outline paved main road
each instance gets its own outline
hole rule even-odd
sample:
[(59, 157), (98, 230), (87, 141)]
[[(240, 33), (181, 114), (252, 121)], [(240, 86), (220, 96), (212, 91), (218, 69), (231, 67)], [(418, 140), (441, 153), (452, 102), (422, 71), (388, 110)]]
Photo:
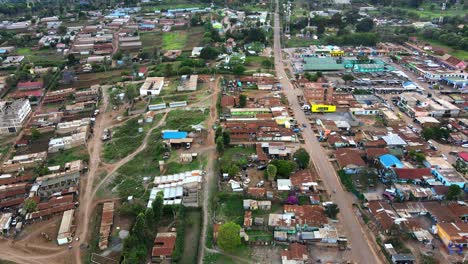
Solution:
[[(320, 145), (309, 126), (303, 133), (306, 148), (311, 155), (311, 159), (327, 190), (338, 190), (332, 196), (332, 200), (339, 206), (340, 210), (339, 219), (345, 230), (351, 249), (351, 257), (354, 262), (359, 263), (383, 263), (377, 255), (372, 245), (373, 241), (369, 241), (365, 232), (355, 215), (353, 211), (353, 202), (357, 200), (353, 195), (345, 191), (341, 186), (337, 175), (326, 154)], [(279, 16), (279, 5), (278, 0), (276, 0), (276, 7), (274, 19), (274, 46), (275, 68), (283, 88), (283, 92), (285, 93), (294, 112), (298, 123), (308, 124), (308, 120), (298, 104), (297, 97), (301, 90), (294, 89), (286, 74), (282, 58), (281, 47), (281, 34)]]

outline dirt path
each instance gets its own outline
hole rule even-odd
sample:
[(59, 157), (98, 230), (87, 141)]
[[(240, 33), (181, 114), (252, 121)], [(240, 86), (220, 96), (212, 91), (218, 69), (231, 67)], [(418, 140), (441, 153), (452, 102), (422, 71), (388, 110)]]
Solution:
[(206, 151), (208, 158), (208, 163), (206, 169), (205, 183), (203, 191), (202, 210), (203, 208), (203, 222), (202, 227), (201, 238), (199, 242), (199, 255), (198, 263), (203, 263), (204, 254), (205, 250), (210, 250), (205, 247), (206, 241), (206, 234), (208, 225), (212, 224), (209, 218), (210, 217), (209, 210), (209, 204), (210, 192), (215, 182), (214, 178), (217, 174), (214, 170), (214, 162), (217, 156), (215, 145), (215, 132), (210, 128), (214, 125), (218, 118), (217, 107), (216, 108), (218, 92), (220, 92), (219, 85), (220, 77), (217, 77), (214, 83), (210, 83), (213, 98), (211, 103), (210, 110), (210, 118), (207, 124), (207, 128), (209, 132), (207, 139)]
[[(81, 206), (78, 208), (78, 212), (76, 218), (77, 229), (75, 235), (85, 241), (86, 235), (88, 230), (89, 216), (89, 208), (93, 199), (89, 194), (91, 193), (93, 184), (99, 168), (102, 145), (101, 139), (105, 128), (112, 122), (112, 115), (111, 111), (107, 111), (109, 103), (107, 93), (107, 89), (103, 89), (102, 93), (103, 95), (103, 103), (100, 108), (101, 115), (97, 117), (94, 130), (94, 135), (92, 139), (88, 144), (88, 150), (90, 155), (89, 168), (88, 174), (86, 178), (82, 183), (80, 187), (81, 190), (80, 195), (80, 202)], [(76, 241), (73, 244), (73, 253), (75, 257), (75, 263), (81, 263), (81, 251), (79, 245), (82, 242)]]
[[(79, 237), (88, 242), (89, 226), (90, 221), (90, 216), (96, 204), (92, 202), (97, 192), (108, 179), (122, 166), (128, 162), (132, 159), (138, 154), (146, 148), (147, 144), (152, 132), (153, 131), (164, 123), (167, 116), (167, 112), (163, 117), (156, 126), (152, 127), (147, 133), (141, 145), (132, 153), (113, 165), (113, 167), (99, 183), (99, 184), (94, 187), (92, 186), (94, 181), (98, 166), (99, 162), (99, 158), (101, 151), (100, 147), (95, 149), (93, 153), (95, 157), (94, 161), (96, 165), (92, 172), (93, 176), (89, 178), (87, 184), (86, 196), (85, 202), (82, 202), (82, 212), (81, 216), (82, 222), (80, 222), (81, 230)], [(75, 260), (76, 263), (81, 263), (81, 250), (78, 248), (74, 250)]]

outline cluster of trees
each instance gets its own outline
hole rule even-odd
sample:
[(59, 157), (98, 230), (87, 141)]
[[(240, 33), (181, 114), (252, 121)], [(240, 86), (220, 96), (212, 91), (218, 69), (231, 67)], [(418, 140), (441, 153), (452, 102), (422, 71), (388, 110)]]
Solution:
[(464, 50), (468, 50), (468, 27), (464, 27), (462, 30), (454, 26), (445, 26), (441, 29), (435, 28), (427, 28), (422, 31), (422, 36), (426, 39), (435, 40), (439, 41), (444, 44), (457, 49)]
[(423, 152), (418, 152), (414, 150), (410, 150), (409, 153), (410, 158), (411, 158), (416, 161), (420, 163), (421, 163), (425, 160), (425, 156)]
[(269, 43), (268, 42), (267, 37), (265, 33), (261, 28), (256, 27), (252, 27), (250, 28), (239, 30), (231, 30), (227, 31), (225, 35), (226, 39), (231, 38), (235, 39), (238, 42), (248, 43), (253, 42), (259, 42), (265, 44)]
[(308, 80), (312, 82), (316, 82), (319, 78), (323, 76), (323, 73), (322, 72), (318, 72), (311, 74), (313, 73), (305, 72), (304, 75), (304, 77)]
[(462, 193), (462, 189), (457, 185), (451, 185), (449, 188), (445, 198), (447, 199), (445, 200), (451, 200), (449, 201), (457, 200), (461, 199)]
[(151, 208), (148, 208), (139, 212), (137, 216), (134, 224), (128, 237), (124, 241), (124, 245), (122, 253), (123, 263), (127, 264), (138, 263), (144, 263), (146, 259), (148, 250), (152, 247), (155, 234), (156, 227), (163, 213), (163, 193), (159, 192)]
[(220, 152), (224, 151), (224, 148), (229, 145), (231, 140), (230, 135), (230, 131), (228, 130), (222, 130), (224, 129), (220, 126), (218, 126), (215, 132), (215, 138), (216, 142), (215, 142), (217, 147), (217, 151)]
[(433, 139), (439, 140), (443, 139), (446, 140), (449, 136), (450, 132), (446, 128), (434, 127), (432, 128), (424, 128), (421, 133), (424, 138), (424, 139), (428, 140)]

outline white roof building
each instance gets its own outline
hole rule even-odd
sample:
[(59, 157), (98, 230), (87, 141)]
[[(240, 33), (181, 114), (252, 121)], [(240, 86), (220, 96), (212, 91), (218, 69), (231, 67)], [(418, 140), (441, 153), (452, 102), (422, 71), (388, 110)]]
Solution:
[(292, 183), (290, 179), (278, 179), (277, 182), (277, 187), (279, 191), (287, 191), (291, 190), (292, 186)]
[(140, 94), (141, 96), (154, 95), (159, 95), (163, 87), (164, 83), (164, 77), (148, 77), (140, 88)]
[(74, 210), (75, 209), (70, 209), (72, 210), (65, 211), (63, 214), (62, 220), (60, 226), (57, 237), (57, 241), (58, 245), (62, 245), (67, 244), (72, 242), (72, 234), (71, 229), (73, 220)]

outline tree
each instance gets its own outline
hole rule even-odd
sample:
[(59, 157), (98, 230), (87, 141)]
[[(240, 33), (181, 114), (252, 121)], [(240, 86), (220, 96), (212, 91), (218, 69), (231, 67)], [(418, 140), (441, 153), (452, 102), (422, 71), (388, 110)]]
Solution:
[(70, 54), (72, 53), (68, 54), (67, 59), (67, 64), (71, 66), (77, 64), (75, 63), (79, 62), (74, 55), (75, 54)]
[(449, 187), (446, 197), (447, 200), (458, 200), (460, 198), (461, 192), (461, 188), (457, 185), (453, 184)]
[(240, 232), (241, 227), (237, 224), (233, 222), (228, 222), (220, 226), (220, 228), (218, 234), (217, 243), (221, 249), (225, 251), (230, 252), (234, 251), (237, 247), (241, 245), (241, 241)]
[(219, 54), (219, 52), (216, 48), (209, 46), (207, 46), (202, 49), (200, 53), (200, 58), (207, 60), (211, 60), (216, 59)]
[(41, 137), (41, 133), (39, 131), (36, 127), (32, 127), (34, 128), (31, 128), (31, 137), (32, 141), (36, 141), (37, 140)]
[(152, 209), (153, 208), (147, 208), (145, 211), (145, 220), (149, 229), (151, 230), (154, 229), (157, 222), (155, 221), (154, 212)]
[(228, 146), (230, 144), (231, 140), (230, 135), (230, 131), (228, 130), (224, 131), (223, 130), (222, 136), (223, 138), (224, 146)]
[(425, 160), (425, 156), (424, 153), (420, 152), (416, 152), (415, 150), (410, 150), (409, 152), (409, 156), (414, 160), (420, 163), (421, 163)]
[(325, 213), (329, 218), (336, 219), (336, 217), (340, 210), (339, 209), (337, 205), (333, 203), (334, 204), (330, 204), (325, 207)]
[(123, 56), (122, 50), (121, 52), (120, 50), (116, 52), (112, 57), (113, 60), (122, 60)]
[(299, 168), (304, 169), (308, 168), (310, 159), (310, 155), (308, 153), (304, 148), (300, 148), (295, 152), (293, 156)]
[(270, 59), (264, 59), (261, 64), (262, 64), (263, 67), (269, 69), (273, 68), (274, 64)]
[(275, 165), (271, 164), (270, 163), (267, 167), (266, 171), (268, 176), (268, 180), (270, 181), (274, 181), (277, 174), (277, 167)]
[(36, 211), (37, 207), (37, 202), (32, 199), (29, 198), (25, 200), (24, 203), (23, 209), (27, 212), (30, 213)]
[(159, 192), (158, 192), (156, 197), (152, 204), (152, 208), (155, 221), (157, 223), (160, 219), (163, 213), (163, 207), (164, 207), (163, 203), (164, 199), (164, 195), (162, 191), (161, 191)]
[(354, 77), (350, 74), (344, 74), (342, 77), (342, 78), (345, 82), (346, 83), (347, 83), (354, 80)]
[(132, 230), (134, 235), (141, 241), (145, 241), (145, 243), (146, 243), (149, 237), (148, 234), (149, 229), (145, 218), (145, 214), (142, 212), (140, 212), (137, 217), (134, 225)]
[(218, 137), (216, 140), (216, 144), (217, 150), (219, 153), (223, 152), (224, 148), (224, 142), (222, 136)]
[(237, 165), (233, 164), (232, 164), (229, 169), (228, 172), (229, 176), (232, 177), (236, 176), (239, 172), (239, 167)]
[(57, 32), (59, 35), (63, 35), (66, 34), (67, 30), (66, 26), (64, 25), (60, 25), (57, 30)]
[(359, 32), (367, 32), (371, 31), (374, 27), (374, 23), (372, 19), (370, 18), (365, 18), (356, 24), (356, 31)]
[(277, 175), (281, 177), (282, 178), (288, 178), (289, 176), (293, 171), (296, 167), (296, 163), (292, 161), (288, 160), (274, 160), (270, 163), (277, 167)]
[(236, 64), (233, 68), (233, 73), (236, 75), (241, 75), (245, 72), (246, 68), (242, 65), (237, 64), (237, 66)]
[(248, 97), (244, 94), (240, 94), (239, 97), (239, 107), (243, 108), (244, 107), (246, 106), (247, 98)]
[(223, 128), (220, 126), (218, 126), (215, 131), (215, 143), (217, 138), (218, 140), (218, 137), (222, 137), (223, 135)]
[(125, 97), (126, 97), (128, 101), (132, 102), (138, 95), (138, 91), (136, 87), (133, 85), (129, 85), (125, 91)]

